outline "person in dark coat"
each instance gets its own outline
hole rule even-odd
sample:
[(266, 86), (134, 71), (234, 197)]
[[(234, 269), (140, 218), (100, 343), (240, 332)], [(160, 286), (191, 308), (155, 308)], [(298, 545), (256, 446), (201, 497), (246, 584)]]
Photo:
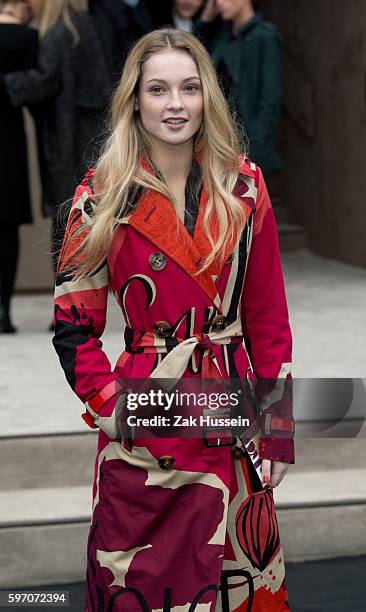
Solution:
[(178, 29), (189, 32), (194, 33), (195, 22), (204, 4), (204, 0), (170, 0), (167, 2), (157, 3), (152, 0), (150, 2), (150, 9), (152, 13), (155, 27), (163, 26), (172, 26)]
[[(21, 108), (14, 108), (7, 94), (1, 77), (0, 88), (0, 132), (1, 136), (0, 157), (0, 314), (0, 333), (13, 333), (17, 331), (12, 323), (10, 307), (15, 284), (19, 247), (19, 225), (32, 223), (32, 219), (28, 175), (26, 140), (24, 128), (23, 114)], [(23, 0), (13, 0), (3, 4), (0, 14), (0, 74), (36, 67), (38, 43), (38, 33), (27, 26), (32, 16), (29, 4)]]
[[(243, 123), (249, 139), (249, 150), (251, 159), (261, 167), (266, 176), (281, 169), (282, 163), (274, 147), (275, 130), (281, 114), (282, 86), (282, 43), (281, 38), (275, 26), (263, 20), (260, 12), (255, 13), (252, 0), (208, 0), (197, 27), (197, 31), (209, 50), (234, 111)], [(218, 18), (222, 18), (218, 26)]]
[(57, 220), (60, 205), (71, 198), (74, 188), (90, 163), (92, 154), (90, 146), (101, 130), (101, 122), (111, 84), (109, 70), (100, 39), (97, 34), (93, 18), (87, 12), (87, 0), (68, 0), (50, 5), (48, 1), (32, 0), (41, 38), (37, 69), (13, 72), (4, 77), (7, 91), (15, 107), (38, 104), (34, 111), (37, 127), (39, 156), (43, 195), (43, 215), (53, 219), (52, 247), (53, 261), (55, 266), (63, 232)]
[(145, 4), (151, 16), (153, 29), (156, 29), (166, 25), (171, 25), (171, 12), (172, 0), (145, 0)]
[(90, 13), (95, 16), (99, 31), (105, 46), (112, 58), (114, 73), (114, 81), (119, 80), (126, 57), (131, 46), (142, 36), (149, 32), (153, 29), (153, 21), (150, 13), (146, 8), (145, 3), (141, 0), (90, 0)]

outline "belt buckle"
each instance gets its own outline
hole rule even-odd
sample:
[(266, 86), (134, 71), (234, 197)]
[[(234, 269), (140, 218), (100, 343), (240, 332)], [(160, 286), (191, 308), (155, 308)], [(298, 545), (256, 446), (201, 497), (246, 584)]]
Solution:
[(206, 432), (210, 432), (217, 431), (222, 432), (224, 428), (220, 427), (213, 427), (211, 428), (210, 427), (202, 429), (203, 436), (203, 440), (206, 447), (210, 447), (235, 446), (237, 442), (237, 437), (232, 435), (230, 432), (231, 440), (226, 442), (221, 442), (221, 438), (226, 437), (222, 435), (216, 437), (217, 442), (210, 442), (210, 439), (205, 436)]

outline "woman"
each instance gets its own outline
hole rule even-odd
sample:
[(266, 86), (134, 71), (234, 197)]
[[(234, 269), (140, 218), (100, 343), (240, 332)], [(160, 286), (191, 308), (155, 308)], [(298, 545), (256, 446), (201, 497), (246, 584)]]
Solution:
[[(76, 191), (59, 260), (55, 297), (55, 334), (53, 342), (69, 383), (87, 408), (82, 416), (90, 427), (99, 429), (93, 491), (93, 515), (88, 544), (88, 567), (86, 589), (86, 609), (129, 611), (174, 610), (288, 610), (283, 561), (271, 491), (294, 460), (291, 418), (287, 416), (291, 340), (274, 217), (260, 169), (239, 153), (236, 134), (209, 56), (199, 41), (192, 34), (165, 28), (146, 35), (131, 50), (113, 100), (111, 133), (95, 169), (90, 171)], [(274, 390), (277, 413), (268, 405), (265, 416), (266, 437), (235, 440), (227, 431), (219, 434), (211, 428), (204, 437), (169, 438), (134, 436), (133, 431), (120, 434), (126, 426), (130, 396), (125, 394), (136, 378), (148, 385), (154, 382), (168, 389), (181, 378), (188, 385), (204, 378), (245, 379), (252, 369), (252, 376), (282, 380)], [(126, 348), (113, 371), (99, 341), (105, 327), (108, 286), (113, 290), (124, 316)], [(263, 460), (264, 489), (256, 469), (259, 463), (258, 448)], [(281, 438), (268, 435), (271, 426), (282, 429)]]
[(193, 32), (196, 18), (198, 14), (202, 8), (204, 4), (204, 0), (173, 0), (172, 4), (171, 17), (173, 23), (176, 28), (189, 32)]
[(163, 24), (166, 26), (172, 25), (178, 29), (189, 32), (194, 31), (195, 22), (204, 4), (204, 0), (171, 0), (157, 3), (152, 0), (149, 0), (147, 4), (152, 16), (155, 28)]
[(32, 218), (29, 190), (26, 143), (22, 110), (13, 107), (3, 85), (1, 75), (16, 70), (26, 69), (36, 66), (37, 54), (37, 33), (27, 26), (32, 17), (29, 3), (23, 0), (12, 0), (1, 5), (0, 18), (0, 131), (1, 137), (0, 160), (0, 278), (0, 333), (14, 333), (18, 330), (13, 324), (11, 314), (11, 300), (14, 290), (19, 249), (19, 225), (32, 223)]
[(13, 72), (5, 77), (7, 91), (15, 107), (39, 103), (34, 111), (38, 130), (39, 158), (43, 192), (43, 215), (52, 218), (53, 224), (52, 235), (53, 253), (60, 249), (57, 223), (57, 214), (60, 204), (71, 197), (76, 185), (86, 171), (86, 147), (98, 132), (105, 101), (104, 94), (110, 85), (109, 68), (106, 64), (102, 47), (97, 36), (93, 20), (87, 13), (88, 7), (87, 0), (30, 0), (35, 14), (41, 40), (37, 69)]

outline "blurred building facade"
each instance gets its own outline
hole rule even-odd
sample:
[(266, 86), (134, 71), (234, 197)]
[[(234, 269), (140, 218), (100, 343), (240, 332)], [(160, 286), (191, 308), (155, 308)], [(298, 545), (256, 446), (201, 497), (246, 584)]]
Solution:
[(263, 0), (260, 5), (266, 17), (276, 23), (283, 35), (285, 48), (285, 76), (284, 112), (278, 135), (279, 143), (285, 166), (285, 198), (291, 221), (308, 225), (308, 245), (317, 254), (366, 268), (366, 243), (365, 236), (366, 214), (365, 196), (366, 192), (366, 108), (365, 85), (366, 63), (366, 3), (362, 0), (347, 3), (342, 0), (324, 0), (310, 3), (306, 0)]

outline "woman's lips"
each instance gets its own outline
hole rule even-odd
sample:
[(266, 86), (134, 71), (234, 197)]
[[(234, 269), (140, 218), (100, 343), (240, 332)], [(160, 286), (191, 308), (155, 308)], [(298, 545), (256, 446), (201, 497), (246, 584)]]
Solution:
[(182, 120), (179, 122), (171, 122), (168, 120), (163, 121), (163, 123), (170, 129), (174, 130), (178, 130), (182, 128), (187, 124), (188, 120)]

